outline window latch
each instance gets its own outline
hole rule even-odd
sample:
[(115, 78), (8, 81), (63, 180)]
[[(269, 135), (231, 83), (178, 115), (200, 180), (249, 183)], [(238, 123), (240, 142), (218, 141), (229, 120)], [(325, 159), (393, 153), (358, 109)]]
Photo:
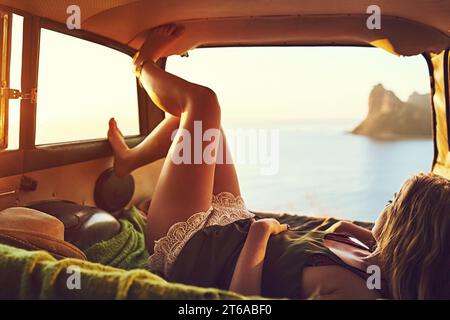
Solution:
[(24, 93), (19, 90), (15, 89), (7, 88), (3, 87), (1, 88), (0, 89), (0, 97), (8, 99), (15, 99), (30, 100), (32, 104), (36, 103), (37, 97), (37, 90), (36, 88), (32, 89), (29, 93)]

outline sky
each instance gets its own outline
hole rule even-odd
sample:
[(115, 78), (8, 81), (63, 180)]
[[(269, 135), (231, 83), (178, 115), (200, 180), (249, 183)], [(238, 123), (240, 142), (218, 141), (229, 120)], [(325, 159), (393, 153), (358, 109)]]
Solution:
[[(211, 87), (218, 95), (222, 107), (223, 121), (228, 123), (275, 122), (329, 119), (363, 119), (367, 111), (368, 96), (374, 85), (381, 83), (388, 89), (394, 91), (400, 99), (406, 100), (412, 92), (426, 93), (430, 91), (427, 66), (423, 56), (407, 57), (397, 57), (380, 49), (355, 47), (249, 47), (245, 48), (219, 48), (197, 49), (189, 52), (189, 58), (169, 57), (167, 64), (167, 70), (191, 81)], [(44, 29), (41, 34), (37, 113), (37, 144), (106, 137), (107, 121), (111, 116), (117, 119), (125, 135), (137, 134), (139, 130), (135, 80), (130, 68), (131, 58), (117, 51)], [(11, 74), (11, 88), (20, 89), (22, 19), (14, 14), (13, 28)], [(10, 150), (18, 147), (19, 100), (12, 100), (10, 107)]]
[(247, 48), (232, 48), (198, 49), (189, 53), (189, 58), (170, 57), (167, 64), (167, 70), (194, 82), (209, 86), (217, 93), (221, 102), (222, 112), (227, 120), (288, 120), (292, 121), (312, 119), (362, 119), (367, 111), (368, 96), (374, 85), (381, 83), (388, 89), (393, 91), (401, 100), (407, 100), (411, 92), (429, 93), (430, 89), (428, 70), (425, 59), (421, 56), (409, 57), (398, 57), (377, 48), (349, 47), (251, 47)]

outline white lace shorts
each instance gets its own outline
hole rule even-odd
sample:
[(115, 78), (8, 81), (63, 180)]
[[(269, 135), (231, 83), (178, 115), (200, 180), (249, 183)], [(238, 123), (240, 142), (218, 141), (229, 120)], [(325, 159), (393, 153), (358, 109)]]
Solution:
[(242, 197), (234, 195), (228, 192), (224, 192), (213, 196), (211, 208), (205, 212), (194, 213), (186, 222), (179, 222), (171, 226), (167, 233), (167, 235), (156, 241), (154, 247), (154, 252), (149, 259), (149, 270), (167, 276), (181, 251), (185, 245), (197, 231), (212, 225), (219, 225), (223, 226), (234, 222), (243, 219), (253, 218), (255, 216), (247, 210)]

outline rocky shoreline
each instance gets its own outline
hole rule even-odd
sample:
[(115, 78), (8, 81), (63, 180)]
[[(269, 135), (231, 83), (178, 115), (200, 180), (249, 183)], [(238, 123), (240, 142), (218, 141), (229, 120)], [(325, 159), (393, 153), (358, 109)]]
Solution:
[(391, 91), (387, 90), (381, 84), (377, 84), (372, 90), (369, 96), (368, 113), (365, 119), (356, 127), (350, 132), (354, 134), (361, 135), (380, 140), (430, 139), (432, 136), (432, 125), (430, 101), (430, 95), (426, 94), (422, 95), (414, 92), (406, 102), (402, 101)]

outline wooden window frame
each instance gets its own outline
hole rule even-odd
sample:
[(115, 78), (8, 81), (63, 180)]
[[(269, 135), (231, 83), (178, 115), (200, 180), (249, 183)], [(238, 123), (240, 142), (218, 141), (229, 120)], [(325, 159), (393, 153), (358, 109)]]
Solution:
[[(21, 100), (20, 127), (20, 141), (18, 150), (0, 150), (0, 155), (2, 159), (2, 166), (0, 166), (0, 177), (9, 176), (54, 167), (112, 156), (112, 151), (107, 139), (98, 139), (41, 145), (37, 146), (35, 142), (36, 126), (36, 104), (30, 100)], [(134, 55), (135, 50), (119, 43), (84, 30), (69, 30), (66, 25), (42, 18), (4, 6), (0, 5), (0, 11), (21, 15), (24, 19), (22, 61), (21, 91), (28, 92), (34, 88), (38, 88), (38, 75), (40, 40), (40, 33), (43, 28), (78, 38), (114, 49), (130, 56)], [(132, 147), (141, 142), (164, 118), (164, 113), (155, 106), (144, 90), (136, 83), (136, 87), (138, 99), (139, 129), (140, 135), (126, 137), (127, 144)], [(164, 61), (160, 61), (161, 66), (164, 67)]]

